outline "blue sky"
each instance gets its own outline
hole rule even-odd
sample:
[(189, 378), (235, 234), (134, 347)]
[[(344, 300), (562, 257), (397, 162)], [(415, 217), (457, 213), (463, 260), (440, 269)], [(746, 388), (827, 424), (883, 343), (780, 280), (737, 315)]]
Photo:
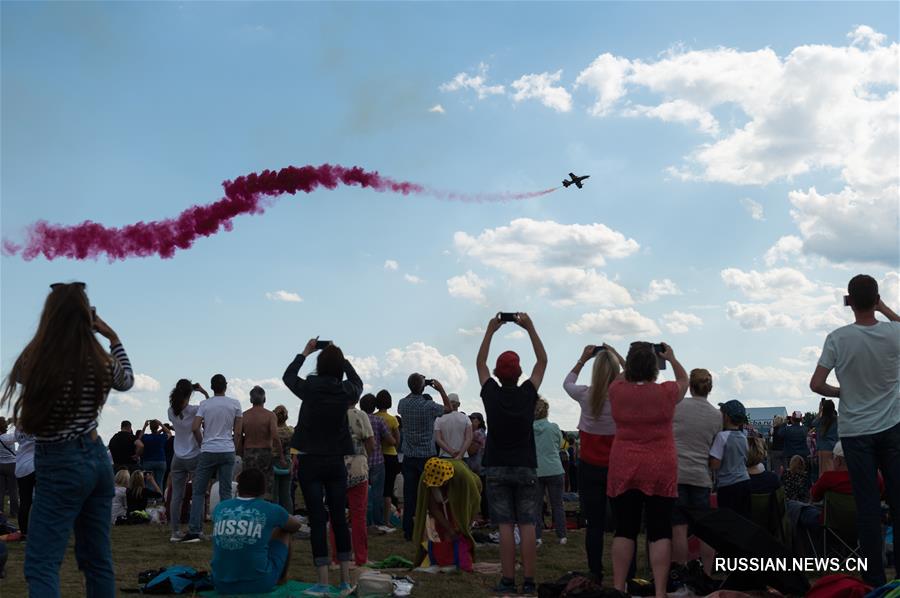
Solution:
[[(474, 360), (484, 323), (494, 311), (529, 310), (549, 350), (550, 364), (543, 391), (551, 402), (551, 418), (572, 430), (578, 412), (560, 385), (584, 344), (606, 341), (623, 349), (633, 339), (668, 341), (687, 368), (706, 367), (715, 374), (714, 399), (811, 409), (818, 399), (805, 388), (826, 332), (850, 319), (840, 299), (849, 276), (864, 270), (879, 278), (888, 301), (898, 304), (897, 111), (898, 6), (894, 3), (369, 4), (209, 3), (6, 3), (2, 4), (2, 235), (19, 241), (35, 219), (71, 225), (89, 219), (112, 226), (173, 216), (188, 206), (221, 198), (221, 181), (266, 168), (329, 162), (356, 165), (444, 190), (471, 192), (529, 191), (555, 186), (569, 170), (593, 175), (586, 186), (519, 202), (465, 204), (342, 188), (278, 200), (264, 215), (237, 217), (233, 230), (200, 241), (168, 260), (149, 258), (117, 262), (0, 258), (3, 375), (32, 333), (50, 281), (85, 280), (99, 313), (118, 330), (141, 378), (140, 390), (111, 397), (100, 428), (107, 436), (121, 419), (164, 418), (167, 392), (180, 376), (202, 381), (224, 372), (239, 399), (257, 382), (296, 417), (298, 401), (278, 385), (283, 369), (310, 336), (334, 339), (357, 363), (371, 389), (389, 388), (398, 399), (411, 370), (442, 379), (469, 411), (480, 410)], [(493, 354), (510, 347), (532, 364), (530, 347), (507, 326), (496, 337)]]

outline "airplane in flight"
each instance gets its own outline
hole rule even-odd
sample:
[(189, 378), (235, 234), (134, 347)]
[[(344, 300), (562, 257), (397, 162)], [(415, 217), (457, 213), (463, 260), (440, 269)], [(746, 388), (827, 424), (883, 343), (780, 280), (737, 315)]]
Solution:
[(570, 180), (563, 180), (562, 183), (564, 187), (568, 187), (574, 183), (579, 189), (583, 188), (582, 181), (590, 177), (590, 175), (581, 176), (577, 176), (573, 173), (568, 173), (571, 178)]

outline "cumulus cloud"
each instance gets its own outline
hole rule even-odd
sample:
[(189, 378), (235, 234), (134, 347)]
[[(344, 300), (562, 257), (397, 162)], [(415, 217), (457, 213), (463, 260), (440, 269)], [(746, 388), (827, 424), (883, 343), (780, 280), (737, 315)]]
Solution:
[(593, 91), (596, 95), (596, 102), (590, 109), (590, 113), (595, 116), (604, 116), (610, 113), (619, 100), (627, 94), (626, 85), (628, 76), (632, 74), (633, 68), (630, 59), (617, 57), (609, 53), (604, 53), (596, 58), (589, 66), (580, 73), (576, 80), (576, 88), (585, 87)]
[(484, 290), (490, 284), (488, 280), (483, 279), (470, 270), (463, 275), (453, 277), (447, 280), (448, 293), (453, 297), (470, 300), (483, 305), (486, 301)]
[(563, 87), (553, 85), (559, 82), (562, 72), (561, 70), (554, 73), (529, 74), (523, 76), (511, 84), (512, 88), (516, 90), (513, 99), (516, 103), (531, 99), (535, 99), (558, 112), (569, 112), (572, 107), (572, 98), (569, 92)]
[(260, 378), (262, 379), (233, 377), (227, 379), (227, 387), (226, 394), (240, 401), (243, 407), (250, 408), (249, 396), (250, 390), (255, 386), (261, 386), (268, 394), (273, 391), (279, 392), (282, 391), (289, 392), (287, 388), (280, 378)]
[(641, 300), (645, 302), (650, 302), (655, 301), (664, 296), (677, 295), (683, 294), (675, 282), (669, 279), (658, 280), (652, 279), (649, 284), (648, 291), (641, 296)]
[(265, 294), (266, 298), (273, 301), (290, 302), (301, 302), (304, 300), (296, 293), (283, 290), (277, 290), (279, 291), (269, 292)]
[(384, 269), (390, 271), (397, 271), (399, 267), (398, 261), (393, 260), (389, 259), (384, 262)]
[(445, 114), (445, 110), (441, 104), (437, 104), (427, 110), (431, 113)]
[(879, 283), (879, 291), (883, 300), (888, 306), (896, 311), (900, 305), (900, 274), (896, 271), (888, 271)]
[(787, 366), (795, 368), (805, 369), (811, 372), (821, 354), (821, 347), (817, 346), (805, 346), (800, 348), (796, 357), (780, 357), (779, 362)]
[(809, 391), (808, 384), (812, 371), (808, 368), (785, 368), (759, 365), (752, 363), (743, 363), (730, 367), (724, 367), (714, 383), (725, 397), (740, 399), (747, 407), (786, 406), (789, 412), (798, 409), (806, 411), (814, 410), (818, 401)]
[(719, 123), (712, 113), (689, 101), (678, 99), (672, 101), (664, 102), (655, 106), (638, 105), (623, 109), (622, 115), (634, 117), (640, 116), (659, 119), (665, 122), (671, 122), (694, 125), (699, 131), (712, 136), (718, 136), (720, 131)]
[(740, 200), (741, 204), (751, 217), (754, 220), (761, 221), (765, 221), (763, 205), (758, 202), (749, 198), (744, 198)]
[(596, 269), (606, 265), (606, 260), (624, 258), (638, 251), (638, 242), (602, 224), (562, 224), (552, 221), (537, 221), (526, 217), (511, 221), (510, 225), (484, 230), (476, 236), (460, 231), (454, 234), (454, 246), (458, 252), (502, 273), (515, 282), (538, 289), (538, 293), (557, 305), (594, 304), (610, 306), (630, 305), (633, 301), (629, 291)]
[(766, 252), (764, 256), (765, 264), (770, 267), (782, 261), (787, 262), (794, 260), (805, 263), (802, 255), (803, 247), (803, 241), (799, 237), (792, 235), (783, 236), (770, 248)]
[(408, 274), (404, 274), (404, 279), (408, 282), (415, 285), (420, 284), (424, 282), (420, 277), (413, 275), (406, 273)]
[(688, 332), (690, 329), (702, 326), (703, 320), (698, 316), (694, 314), (682, 312), (676, 310), (663, 315), (663, 325), (670, 333), (679, 334)]
[(154, 392), (160, 390), (161, 386), (160, 382), (151, 376), (143, 373), (134, 374), (134, 384), (129, 392)]
[(659, 335), (660, 330), (655, 322), (651, 319), (642, 315), (633, 308), (611, 309), (601, 309), (595, 312), (583, 314), (578, 320), (566, 326), (567, 331), (574, 334), (591, 334), (603, 339), (620, 340), (620, 339), (647, 340), (642, 337), (651, 337)]
[(410, 374), (417, 372), (440, 381), (450, 393), (463, 387), (468, 379), (466, 371), (459, 359), (454, 354), (444, 355), (436, 348), (421, 342), (414, 342), (403, 348), (391, 348), (380, 358), (373, 356), (348, 358), (355, 367), (368, 388), (385, 388), (395, 394), (408, 392), (407, 379)]
[(480, 63), (477, 69), (477, 74), (473, 75), (463, 72), (458, 73), (449, 81), (440, 85), (439, 89), (444, 92), (453, 92), (467, 89), (476, 92), (478, 99), (480, 100), (490, 96), (503, 94), (505, 90), (503, 85), (486, 85), (487, 77), (488, 65), (484, 63)]

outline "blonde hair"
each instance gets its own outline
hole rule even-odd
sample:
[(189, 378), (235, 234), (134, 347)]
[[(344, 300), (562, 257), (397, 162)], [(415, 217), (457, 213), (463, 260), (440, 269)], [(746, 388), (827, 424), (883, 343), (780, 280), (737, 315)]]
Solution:
[(538, 420), (547, 418), (549, 409), (549, 404), (543, 397), (539, 397), (537, 401), (535, 406), (534, 419)]
[(114, 481), (116, 486), (127, 488), (129, 485), (130, 479), (130, 475), (126, 468), (118, 471), (115, 477)]
[(708, 370), (700, 368), (691, 370), (690, 375), (690, 387), (691, 395), (695, 397), (707, 397), (710, 393), (713, 387), (712, 378), (711, 374)]
[(145, 486), (143, 472), (138, 470), (131, 474), (130, 483), (129, 488), (135, 496), (140, 497), (142, 496)]
[(753, 467), (765, 461), (767, 453), (765, 442), (762, 438), (756, 437), (748, 438), (748, 444), (747, 467)]
[(781, 425), (784, 423), (784, 419), (782, 416), (778, 415), (779, 416), (775, 416), (773, 421), (774, 425)]
[(610, 383), (617, 377), (620, 372), (620, 366), (617, 358), (609, 351), (601, 351), (594, 360), (590, 390), (590, 414), (594, 417), (598, 417), (601, 413), (604, 404), (608, 397), (608, 388)]
[(803, 458), (799, 455), (794, 455), (791, 459), (789, 463), (789, 471), (796, 473), (801, 473), (805, 471), (805, 462)]

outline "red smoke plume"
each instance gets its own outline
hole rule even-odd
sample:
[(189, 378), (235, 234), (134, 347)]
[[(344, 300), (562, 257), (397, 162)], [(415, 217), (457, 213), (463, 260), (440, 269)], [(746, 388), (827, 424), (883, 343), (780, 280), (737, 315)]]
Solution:
[(233, 218), (242, 214), (262, 214), (267, 206), (266, 198), (300, 191), (309, 193), (320, 187), (334, 190), (338, 185), (359, 186), (381, 192), (430, 195), (440, 199), (456, 201), (497, 201), (523, 199), (548, 194), (556, 188), (527, 193), (465, 194), (435, 191), (414, 183), (398, 181), (355, 167), (324, 164), (320, 166), (287, 167), (277, 171), (266, 170), (223, 182), (225, 196), (212, 204), (195, 206), (186, 209), (176, 218), (146, 223), (142, 222), (115, 229), (89, 221), (73, 226), (64, 226), (38, 221), (30, 227), (24, 247), (4, 238), (2, 252), (7, 255), (21, 254), (26, 261), (43, 254), (49, 260), (61, 257), (76, 259), (95, 258), (104, 253), (111, 260), (158, 255), (163, 258), (171, 258), (177, 249), (188, 249), (200, 236), (210, 236), (222, 229), (231, 230)]

